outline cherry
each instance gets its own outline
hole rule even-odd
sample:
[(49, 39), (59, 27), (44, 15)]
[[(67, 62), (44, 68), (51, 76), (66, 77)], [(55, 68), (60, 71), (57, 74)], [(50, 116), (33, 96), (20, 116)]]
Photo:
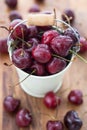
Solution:
[(15, 11), (11, 11), (9, 14), (9, 18), (11, 22), (12, 21), (16, 19), (22, 19), (22, 17), (19, 13), (18, 11), (14, 10)]
[(73, 44), (73, 39), (72, 41), (71, 37), (67, 36), (63, 35), (65, 36), (61, 35), (60, 35), (58, 36), (53, 38), (50, 44), (51, 47), (54, 52), (59, 55), (64, 57), (68, 55), (69, 54), (69, 50), (70, 50)]
[(69, 103), (70, 101), (72, 104), (79, 105), (83, 103), (83, 95), (81, 91), (79, 90), (74, 90), (70, 91), (70, 92), (68, 96)]
[[(75, 15), (73, 10), (69, 9), (67, 9), (63, 11), (62, 16), (61, 16), (63, 21), (68, 22), (66, 23), (70, 22), (71, 25), (73, 23), (75, 19)], [(68, 20), (69, 20), (70, 21), (68, 21)]]
[(53, 91), (49, 91), (51, 92), (46, 93), (46, 96), (45, 94), (43, 101), (44, 99), (44, 105), (45, 103), (46, 107), (51, 108), (53, 109), (57, 107), (57, 105), (60, 105), (61, 101), (60, 97), (57, 97)]
[[(78, 42), (78, 40), (79, 38), (80, 40), (80, 35), (77, 30), (78, 29), (74, 28), (75, 33), (76, 31), (77, 37), (76, 36), (72, 29), (68, 28), (64, 31), (64, 35), (70, 36), (72, 39), (74, 44)], [(76, 38), (78, 37), (78, 39)]]
[(25, 109), (21, 109), (21, 111), (20, 109), (16, 115), (16, 122), (19, 127), (26, 127), (30, 125), (32, 121), (32, 117), (30, 112), (28, 111), (30, 110)]
[(10, 8), (12, 9), (16, 8), (18, 1), (16, 0), (5, 0), (6, 5)]
[(58, 36), (60, 34), (55, 30), (50, 30), (48, 31), (47, 31), (43, 34), (41, 43), (44, 44), (50, 44), (50, 43), (54, 37)]
[(0, 53), (8, 53), (8, 49), (7, 42), (7, 38), (1, 38), (0, 41)]
[(39, 3), (43, 3), (45, 1), (43, 0), (34, 0)]
[(32, 55), (37, 62), (42, 63), (47, 63), (51, 58), (51, 53), (49, 49), (49, 46), (45, 44), (41, 44), (37, 45), (37, 47), (32, 51)]
[(64, 130), (64, 126), (62, 122), (58, 120), (57, 122), (57, 120), (55, 121), (49, 120), (46, 125), (47, 130)]
[[(24, 39), (26, 36), (27, 34), (28, 36), (28, 30), (27, 26), (23, 23), (19, 24), (21, 22), (23, 21), (20, 19), (16, 19), (14, 20), (10, 23), (9, 30), (10, 31), (14, 30), (13, 31), (11, 34), (11, 38), (15, 39), (20, 38)], [(15, 26), (17, 26), (17, 27), (14, 29)], [(19, 25), (18, 26), (17, 25), (18, 23)]]
[(31, 67), (32, 72), (34, 69), (35, 71), (35, 73), (34, 74), (38, 76), (43, 76), (45, 72), (45, 68), (44, 65), (43, 65), (39, 63), (37, 63), (35, 62)]
[(47, 31), (52, 29), (52, 26), (37, 26), (38, 32), (43, 32), (44, 34), (44, 31)]
[(9, 112), (15, 112), (18, 108), (20, 104), (20, 100), (13, 97), (13, 96), (10, 95), (6, 97), (5, 98), (3, 102), (3, 105), (6, 111)]
[(12, 61), (16, 67), (21, 68), (19, 69), (24, 69), (31, 66), (31, 59), (29, 53), (24, 50), (21, 48), (19, 49), (17, 49), (13, 51), (12, 56)]
[(72, 110), (70, 111), (68, 111), (64, 117), (64, 122), (65, 126), (69, 129), (67, 130), (80, 130), (80, 127), (81, 129), (83, 122), (82, 124), (82, 120), (78, 117), (78, 113), (76, 111)]
[(35, 26), (29, 26), (28, 29), (28, 33), (29, 37), (36, 37), (38, 33), (37, 27)]
[(39, 43), (39, 40), (36, 38), (30, 38), (27, 42), (27, 44), (25, 46), (25, 50), (28, 52), (32, 52), (36, 47)]
[(29, 9), (29, 13), (33, 13), (40, 12), (40, 9), (38, 5), (36, 4), (35, 4)]
[(66, 66), (66, 61), (63, 60), (55, 57), (53, 57), (47, 64), (46, 66), (47, 70), (50, 74), (54, 74), (59, 72), (63, 70)]
[(78, 52), (83, 53), (87, 51), (87, 41), (84, 37), (80, 37), (80, 43), (81, 47), (80, 45), (80, 51)]

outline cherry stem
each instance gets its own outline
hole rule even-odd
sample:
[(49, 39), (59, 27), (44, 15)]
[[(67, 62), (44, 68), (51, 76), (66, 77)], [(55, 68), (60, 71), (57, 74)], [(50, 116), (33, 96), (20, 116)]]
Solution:
[(72, 50), (70, 50), (70, 54), (71, 53), (75, 55), (80, 59), (87, 64), (87, 60), (85, 59), (74, 51)]
[[(31, 73), (22, 80), (18, 82), (18, 83), (13, 86), (14, 87), (15, 87), (21, 83), (34, 73), (35, 73), (36, 70), (34, 69)], [(11, 86), (10, 85), (10, 87), (11, 87)]]
[(57, 119), (53, 116), (50, 116), (49, 114), (38, 112), (38, 114), (40, 114), (50, 117), (54, 120)]
[(69, 60), (65, 58), (55, 54), (52, 54), (53, 57), (55, 57), (59, 58), (68, 62), (72, 62), (74, 60)]
[(63, 16), (64, 15), (68, 23), (69, 25), (70, 23), (70, 19), (71, 21), (72, 17), (69, 18), (64, 12)]
[(57, 101), (57, 106), (55, 114), (55, 119), (57, 119), (58, 112), (59, 106)]
[(12, 63), (13, 64), (4, 63), (2, 63), (6, 66), (12, 66), (14, 64)]
[(4, 26), (0, 26), (0, 28), (2, 28), (8, 31), (9, 33), (9, 29), (8, 28)]
[(16, 36), (16, 38), (27, 44), (30, 48), (31, 46), (31, 44), (29, 44), (24, 40)]

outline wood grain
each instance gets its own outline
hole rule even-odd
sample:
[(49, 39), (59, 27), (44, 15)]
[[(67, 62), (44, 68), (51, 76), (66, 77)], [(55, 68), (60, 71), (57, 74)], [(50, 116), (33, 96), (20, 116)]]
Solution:
[[(7, 67), (2, 64), (5, 62), (10, 63), (9, 57), (8, 54), (4, 55), (0, 54), (0, 130), (46, 130), (46, 122), (52, 118), (50, 117), (45, 115), (46, 113), (50, 115), (50, 116), (54, 116), (56, 112), (56, 110), (51, 110), (46, 108), (43, 103), (43, 99), (37, 98), (32, 97), (28, 95), (22, 90), (20, 86), (13, 88), (8, 87), (11, 85), (11, 86), (18, 82), (18, 77), (14, 66), (12, 65), (11, 67)], [(63, 121), (63, 118), (65, 114), (68, 110), (72, 110), (72, 109), (76, 110), (79, 114), (83, 121), (83, 126), (81, 130), (86, 130), (87, 128), (87, 123), (86, 118), (87, 120), (87, 114), (85, 114), (83, 113), (87, 111), (87, 98), (85, 95), (84, 97), (84, 101), (83, 105), (79, 106), (75, 106), (70, 104), (67, 100), (67, 95), (71, 89), (79, 89), (84, 93), (82, 94), (87, 95), (87, 64), (83, 63), (80, 59), (76, 58), (76, 59), (73, 63), (70, 68), (66, 73), (64, 78), (62, 87), (59, 92), (58, 92), (55, 94), (61, 96), (62, 100), (62, 102), (58, 110), (58, 112), (57, 119)], [(64, 9), (69, 7), (75, 11), (76, 18), (74, 26), (77, 27), (81, 35), (87, 36), (86, 27), (87, 29), (87, 13), (86, 15), (87, 9), (87, 0), (61, 0), (62, 1), (58, 0), (53, 1), (51, 0), (47, 0), (45, 4), (44, 5), (40, 5), (40, 8), (43, 10), (53, 10), (53, 8), (56, 8), (57, 12), (58, 15), (59, 11), (62, 12), (63, 10)], [(8, 95), (12, 95), (13, 94), (17, 99), (18, 97), (21, 101), (21, 108), (23, 108), (24, 107), (29, 109), (32, 113), (33, 119), (33, 123), (27, 128), (18, 128), (15, 122), (15, 115), (11, 115), (6, 112), (3, 108), (3, 101), (4, 97)], [(8, 27), (9, 23), (9, 19), (8, 18), (10, 10), (8, 9), (4, 3), (4, 0), (0, 0), (0, 25), (4, 25)], [(28, 13), (28, 10), (30, 7), (34, 2), (33, 0), (32, 1), (24, 0), (19, 0), (18, 6), (17, 9), (21, 14), (24, 17), (22, 18), (26, 18)], [(7, 37), (7, 32), (4, 30), (0, 29), (0, 37)], [(82, 55), (82, 56), (87, 59), (87, 53), (86, 53)], [(45, 114), (38, 114), (38, 112), (43, 113)], [(67, 91), (64, 90), (68, 89), (67, 90)]]

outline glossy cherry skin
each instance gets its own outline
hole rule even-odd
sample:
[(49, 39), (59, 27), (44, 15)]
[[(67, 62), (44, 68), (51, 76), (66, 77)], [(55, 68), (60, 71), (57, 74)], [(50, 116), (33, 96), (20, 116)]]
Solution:
[(49, 120), (46, 125), (47, 130), (64, 130), (64, 126), (62, 122), (58, 120), (57, 122), (57, 120), (51, 121), (53, 120)]
[(19, 13), (18, 11), (14, 10), (15, 11), (11, 11), (9, 14), (9, 18), (11, 22), (12, 21), (16, 19), (22, 19), (22, 17)]
[(30, 110), (25, 109), (21, 109), (21, 111), (20, 109), (16, 115), (16, 124), (20, 127), (26, 127), (30, 125), (32, 121), (32, 117), (30, 112), (28, 111)]
[(64, 57), (68, 55), (70, 50), (73, 45), (73, 39), (72, 41), (71, 37), (63, 35), (59, 35), (59, 36), (53, 38), (50, 44), (51, 47), (54, 52), (59, 55)]
[(3, 102), (3, 105), (6, 111), (9, 112), (13, 113), (14, 112), (17, 110), (20, 104), (20, 100), (13, 97), (13, 96), (10, 95), (6, 97), (5, 98)]
[(29, 53), (24, 50), (21, 48), (19, 49), (17, 49), (13, 51), (12, 56), (12, 61), (15, 66), (21, 69), (24, 69), (31, 66), (31, 59)]
[(82, 37), (80, 37), (80, 51), (78, 52), (83, 53), (87, 51), (87, 42), (86, 38)]
[(67, 16), (71, 25), (74, 21), (75, 19), (75, 16), (74, 11), (73, 11), (70, 9), (66, 9), (65, 11), (64, 9), (62, 16), (62, 20), (68, 23)]
[[(19, 38), (23, 39), (27, 36), (25, 35), (28, 35), (28, 30), (27, 26), (23, 23), (20, 23), (23, 21), (20, 19), (16, 19), (12, 21), (9, 26), (9, 30), (10, 32), (13, 31), (11, 34), (11, 38), (13, 38), (15, 40)], [(19, 25), (18, 26), (18, 24), (19, 24)]]
[(44, 44), (50, 44), (50, 43), (54, 37), (58, 36), (60, 34), (55, 30), (51, 30), (44, 32), (44, 33), (42, 37), (41, 43)]
[(36, 62), (32, 64), (31, 69), (32, 71), (31, 72), (35, 70), (35, 73), (34, 74), (38, 76), (43, 76), (45, 73), (45, 69), (44, 65), (37, 62)]
[(29, 38), (33, 38), (37, 36), (38, 32), (37, 27), (35, 26), (29, 26), (28, 29), (28, 36)]
[(12, 9), (16, 8), (18, 1), (19, 0), (5, 0), (5, 2), (8, 7)]
[(32, 52), (37, 46), (40, 42), (39, 41), (37, 38), (28, 38), (30, 39), (26, 42), (28, 43), (24, 45), (25, 50), (28, 52)]
[(46, 93), (45, 97), (44, 95), (44, 100), (43, 100), (46, 107), (49, 108), (54, 109), (58, 106), (57, 105), (59, 106), (61, 102), (61, 101), (60, 97), (57, 97), (53, 91), (48, 91), (50, 92)]
[(59, 72), (63, 70), (66, 66), (66, 61), (63, 60), (55, 57), (53, 57), (47, 64), (46, 66), (47, 70), (50, 74), (54, 74)]
[(73, 110), (69, 111), (68, 111), (64, 117), (64, 123), (68, 130), (80, 130), (83, 124), (81, 119), (79, 117), (77, 112)]
[[(80, 40), (80, 34), (78, 32), (76, 28), (73, 28), (74, 29), (74, 31), (72, 29), (68, 28), (64, 31), (64, 35), (66, 35), (72, 38), (74, 44), (78, 42), (78, 40)], [(74, 32), (75, 31), (75, 33)], [(75, 33), (76, 33), (76, 34)], [(78, 38), (78, 39), (77, 39)]]
[(4, 53), (2, 54), (7, 53), (8, 53), (8, 52), (7, 39), (8, 38), (1, 38), (0, 41), (0, 53)]
[(70, 91), (70, 92), (68, 96), (68, 99), (70, 103), (77, 105), (81, 105), (83, 102), (83, 95), (81, 91), (79, 90), (74, 90)]
[(51, 53), (49, 49), (49, 46), (45, 44), (41, 44), (37, 45), (37, 47), (32, 51), (32, 55), (35, 60), (40, 63), (47, 63), (51, 58)]

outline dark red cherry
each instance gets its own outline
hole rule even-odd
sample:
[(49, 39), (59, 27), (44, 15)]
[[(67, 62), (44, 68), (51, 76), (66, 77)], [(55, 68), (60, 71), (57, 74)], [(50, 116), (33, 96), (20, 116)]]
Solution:
[(49, 49), (48, 45), (44, 44), (41, 44), (37, 45), (37, 47), (32, 51), (32, 55), (35, 60), (40, 63), (47, 63), (51, 58), (51, 53)]
[(81, 119), (79, 117), (77, 112), (73, 110), (69, 111), (68, 111), (64, 117), (64, 123), (68, 130), (80, 130), (83, 124)]
[(54, 74), (59, 72), (63, 70), (66, 66), (67, 62), (66, 64), (66, 61), (63, 60), (55, 57), (53, 58), (48, 62), (46, 66), (47, 70), (50, 74)]
[[(75, 19), (75, 15), (73, 10), (69, 9), (67, 9), (63, 11), (62, 16), (62, 20), (68, 23), (69, 22), (70, 22), (71, 25), (73, 23)], [(69, 21), (67, 20), (69, 19)], [(67, 18), (68, 16), (68, 19)]]
[(50, 44), (50, 43), (54, 37), (58, 36), (60, 34), (55, 30), (51, 30), (44, 32), (44, 33), (42, 37), (41, 43), (44, 44)]
[(5, 0), (5, 2), (8, 7), (12, 9), (16, 8), (18, 1), (19, 0)]
[(40, 9), (38, 5), (36, 4), (34, 4), (29, 10), (29, 11), (27, 12), (32, 13), (40, 12)]
[(35, 62), (31, 67), (32, 72), (34, 69), (35, 71), (35, 73), (34, 74), (38, 76), (43, 76), (45, 73), (45, 69), (44, 65), (43, 65), (39, 63), (37, 63)]
[(47, 130), (64, 130), (64, 126), (62, 122), (58, 120), (57, 122), (57, 120), (51, 121), (53, 120), (49, 120), (46, 125)]
[(80, 37), (80, 51), (78, 52), (83, 53), (87, 51), (87, 42), (86, 38), (82, 37)]
[(46, 0), (35, 0), (35, 2), (42, 3)]
[(83, 103), (83, 95), (81, 91), (79, 90), (74, 90), (70, 91), (70, 92), (68, 96), (69, 103), (70, 101), (72, 104), (79, 105)]
[(73, 44), (73, 40), (70, 38), (72, 37), (60, 35), (58, 36), (53, 38), (50, 44), (51, 47), (54, 52), (59, 55), (64, 57), (68, 55), (71, 48)]
[(61, 101), (60, 97), (57, 97), (53, 91), (51, 91), (47, 93), (46, 94), (44, 97), (44, 105), (45, 103), (46, 107), (51, 108), (53, 109), (57, 107), (57, 105), (60, 105)]
[(27, 52), (32, 52), (36, 47), (39, 43), (39, 40), (36, 38), (31, 38), (26, 42), (28, 43), (24, 45), (26, 46), (24, 47)]
[(0, 41), (0, 53), (8, 53), (8, 49), (7, 42), (7, 38), (1, 38)]
[[(9, 30), (10, 31), (14, 30), (13, 31), (11, 34), (11, 38), (15, 39), (13, 40), (20, 38), (24, 39), (26, 36), (27, 34), (28, 36), (28, 30), (27, 26), (23, 23), (20, 23), (23, 21), (20, 19), (16, 19), (14, 20), (10, 23)], [(18, 24), (20, 25), (17, 25)], [(16, 26), (16, 27), (15, 28), (15, 26)]]
[(28, 29), (28, 34), (29, 38), (34, 37), (36, 37), (38, 33), (37, 27), (35, 26), (29, 26)]
[(11, 113), (16, 111), (18, 108), (20, 104), (20, 100), (13, 97), (13, 96), (10, 95), (6, 97), (5, 98), (3, 102), (4, 107), (7, 112), (11, 112)]
[(20, 127), (26, 127), (30, 125), (32, 121), (32, 117), (30, 112), (28, 111), (30, 110), (25, 109), (21, 109), (21, 111), (20, 109), (16, 115), (16, 124)]
[[(74, 31), (72, 29), (68, 28), (64, 31), (64, 35), (71, 37), (73, 41), (74, 44), (78, 42), (78, 39), (80, 40), (80, 34), (78, 33), (77, 29), (73, 28), (74, 29)], [(78, 39), (77, 39), (78, 36)], [(74, 32), (75, 31), (75, 33)], [(75, 33), (77, 33), (75, 34)]]
[(14, 10), (15, 11), (11, 11), (9, 14), (9, 18), (11, 22), (12, 21), (16, 19), (22, 19), (22, 17), (19, 13), (18, 11)]
[(19, 49), (17, 49), (13, 51), (12, 56), (12, 61), (15, 66), (21, 69), (24, 69), (31, 66), (31, 58), (28, 52), (27, 52), (21, 48)]

